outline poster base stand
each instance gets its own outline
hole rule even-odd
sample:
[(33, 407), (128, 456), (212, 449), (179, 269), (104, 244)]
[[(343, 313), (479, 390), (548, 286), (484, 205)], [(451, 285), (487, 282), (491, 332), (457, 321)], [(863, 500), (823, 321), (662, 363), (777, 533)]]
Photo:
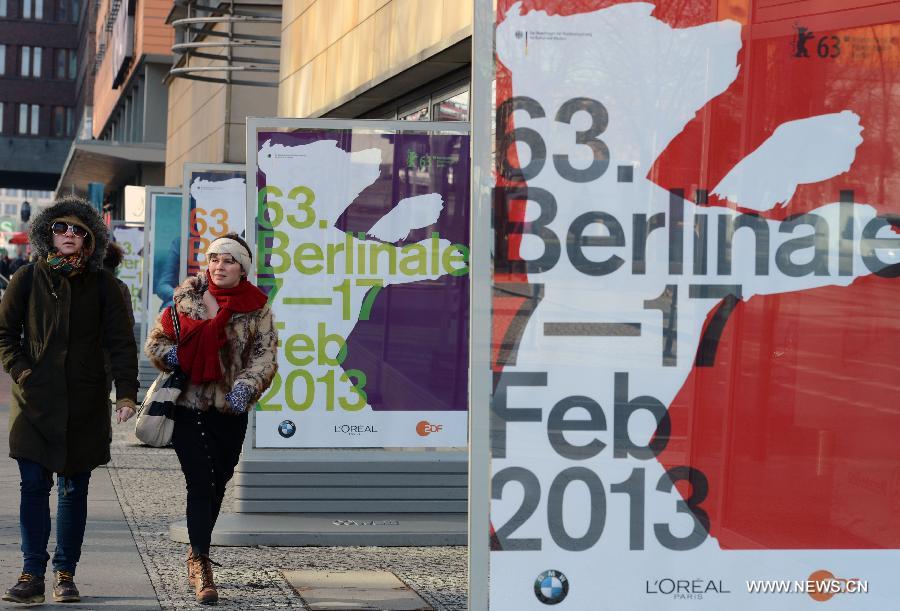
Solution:
[[(467, 544), (467, 515), (458, 513), (439, 514), (435, 513), (408, 514), (388, 513), (334, 513), (246, 513), (224, 514), (219, 517), (212, 535), (212, 545), (221, 546), (446, 546)], [(169, 532), (171, 540), (182, 543), (189, 543), (185, 520), (171, 524)]]

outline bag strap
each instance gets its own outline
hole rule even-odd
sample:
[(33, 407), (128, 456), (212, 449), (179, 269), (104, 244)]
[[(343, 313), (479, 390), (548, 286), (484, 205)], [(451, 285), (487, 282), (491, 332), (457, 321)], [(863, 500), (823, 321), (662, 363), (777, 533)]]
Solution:
[(172, 320), (173, 328), (175, 334), (176, 344), (180, 342), (180, 325), (177, 313), (175, 311), (175, 307), (174, 305), (170, 307), (170, 312)]

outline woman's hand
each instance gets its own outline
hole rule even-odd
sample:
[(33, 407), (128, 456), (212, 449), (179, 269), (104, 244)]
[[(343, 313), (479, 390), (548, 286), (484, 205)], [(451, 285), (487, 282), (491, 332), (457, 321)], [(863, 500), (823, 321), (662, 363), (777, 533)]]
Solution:
[(238, 382), (230, 392), (225, 394), (225, 398), (229, 408), (234, 414), (242, 414), (246, 412), (252, 393), (251, 388), (245, 384)]
[(135, 402), (128, 398), (117, 399), (115, 408), (117, 419), (117, 423), (123, 423), (130, 419), (135, 414), (136, 410)]
[(175, 370), (179, 365), (178, 357), (177, 352), (177, 346), (173, 346), (166, 354), (164, 360), (165, 364), (172, 370)]

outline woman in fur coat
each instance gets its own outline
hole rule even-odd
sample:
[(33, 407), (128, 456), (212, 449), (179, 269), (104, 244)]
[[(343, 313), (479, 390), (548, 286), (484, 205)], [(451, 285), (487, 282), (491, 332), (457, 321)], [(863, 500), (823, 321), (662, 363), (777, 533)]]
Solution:
[(111, 419), (106, 371), (98, 354), (107, 353), (111, 364), (110, 372), (116, 387), (118, 422), (132, 417), (138, 386), (137, 350), (132, 323), (121, 292), (112, 274), (100, 268), (108, 242), (108, 231), (97, 211), (83, 199), (64, 196), (33, 219), (29, 237), (37, 262), (21, 267), (13, 276), (0, 304), (0, 361), (13, 380), (9, 433), (10, 456), (17, 460), (21, 477), (20, 520), (24, 569), (17, 583), (4, 594), (3, 600), (19, 603), (44, 602), (44, 576), (49, 557), (47, 550), (51, 524), (49, 501), (53, 473), (58, 474), (57, 545), (51, 562), (56, 576), (52, 597), (58, 602), (76, 602), (80, 596), (73, 579), (81, 551), (86, 522), (88, 486), (92, 470), (110, 460)]
[(157, 368), (168, 372), (178, 367), (188, 375), (188, 384), (176, 403), (184, 408), (176, 410), (172, 442), (186, 480), (187, 496), (186, 514), (190, 545), (188, 557), (188, 579), (200, 604), (212, 604), (218, 601), (209, 554), (212, 531), (219, 513), (227, 484), (239, 459), (248, 421), (247, 412), (269, 386), (277, 369), (276, 359), (277, 335), (265, 294), (246, 279), (252, 260), (249, 246), (235, 234), (228, 234), (211, 242), (206, 252), (208, 270), (184, 281), (174, 292), (174, 306), (180, 326), (180, 340), (176, 343), (171, 307), (164, 309), (148, 336), (145, 352)]

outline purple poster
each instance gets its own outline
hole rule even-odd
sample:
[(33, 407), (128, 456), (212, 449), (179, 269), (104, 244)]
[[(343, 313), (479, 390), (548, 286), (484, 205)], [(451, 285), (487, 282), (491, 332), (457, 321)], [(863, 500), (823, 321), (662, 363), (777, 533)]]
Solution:
[(466, 132), (427, 131), (420, 123), (403, 132), (368, 129), (256, 131), (256, 160), (257, 214), (258, 282), (268, 293), (278, 323), (281, 342), (278, 377), (257, 406), (255, 447), (465, 447), (467, 438), (469, 179), (469, 139)]

